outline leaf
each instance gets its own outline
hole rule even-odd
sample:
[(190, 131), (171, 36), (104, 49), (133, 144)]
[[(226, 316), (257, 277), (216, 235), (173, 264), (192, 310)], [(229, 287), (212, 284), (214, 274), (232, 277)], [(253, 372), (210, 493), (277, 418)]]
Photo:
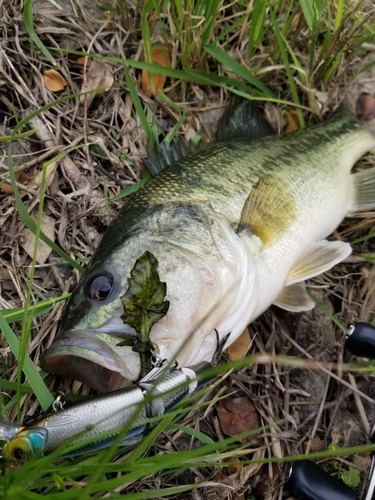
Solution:
[[(25, 185), (25, 182), (28, 182), (29, 178), (27, 174), (22, 171), (18, 171), (20, 172), (15, 172), (15, 180), (20, 183)], [(11, 184), (4, 183), (0, 183), (0, 192), (4, 193), (5, 194), (11, 194), (13, 193), (13, 189)]]
[(90, 67), (92, 62), (92, 59), (91, 59), (86, 56), (82, 56), (77, 59), (73, 61), (69, 61), (75, 64), (83, 66), (86, 64), (86, 67)]
[(93, 100), (96, 96), (105, 92), (111, 88), (113, 84), (114, 80), (113, 76), (111, 72), (111, 67), (107, 64), (99, 60), (92, 60), (86, 75), (86, 79), (82, 86), (82, 92), (87, 92), (91, 91), (89, 94), (80, 96), (80, 105), (86, 102), (87, 108), (90, 106)]
[[(25, 228), (21, 235), (25, 238), (22, 244), (23, 248), (30, 257), (33, 258), (35, 241), (35, 236), (32, 232)], [(55, 220), (43, 213), (41, 228), (45, 235), (53, 241), (55, 236)], [(52, 250), (52, 249), (48, 244), (41, 240), (38, 240), (38, 249), (37, 260), (38, 264), (44, 264), (47, 260)]]
[(124, 313), (121, 317), (124, 323), (134, 328), (143, 341), (147, 341), (152, 326), (166, 314), (169, 308), (169, 301), (165, 301), (166, 291), (166, 283), (160, 281), (158, 273), (156, 269), (158, 264), (157, 260), (152, 253), (146, 251), (136, 262), (128, 279), (128, 289), (121, 299), (124, 309)]
[[(223, 401), (217, 406), (218, 415), (222, 432), (228, 436), (235, 436), (242, 433), (257, 429), (260, 427), (260, 419), (257, 411), (250, 399), (246, 396), (242, 397), (232, 398)], [(244, 438), (243, 442), (250, 442), (257, 438), (255, 435)]]
[(300, 129), (301, 127), (298, 114), (296, 110), (292, 109), (287, 114), (286, 120), (287, 120), (286, 124), (284, 128), (283, 133), (286, 134), (293, 132)]
[(55, 92), (56, 92), (60, 91), (64, 89), (64, 87), (68, 85), (68, 83), (64, 77), (57, 71), (54, 69), (48, 69), (43, 72), (43, 77), (44, 83), (48, 90)]
[(238, 338), (231, 344), (227, 350), (227, 353), (229, 361), (235, 361), (240, 360), (244, 358), (248, 351), (252, 341), (250, 333), (247, 326)]
[[(151, 73), (151, 77), (149, 80), (149, 75), (150, 73), (146, 70), (142, 70), (142, 91), (150, 98), (164, 88), (167, 79), (166, 75)], [(151, 52), (152, 62), (157, 65), (165, 67), (171, 67), (171, 61), (169, 51), (169, 47), (162, 46), (166, 48), (152, 48)]]

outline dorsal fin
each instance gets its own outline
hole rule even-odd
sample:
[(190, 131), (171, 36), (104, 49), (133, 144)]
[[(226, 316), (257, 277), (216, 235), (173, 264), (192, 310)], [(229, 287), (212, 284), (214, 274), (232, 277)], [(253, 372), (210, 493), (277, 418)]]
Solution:
[[(267, 121), (260, 112), (255, 102), (236, 97), (231, 99), (222, 116), (219, 121), (216, 136), (216, 142), (233, 138), (244, 137), (250, 140), (261, 138), (276, 134), (275, 130)], [(162, 143), (147, 147), (148, 158), (143, 161), (153, 177), (187, 156), (205, 148), (208, 144), (197, 136), (197, 139), (187, 140), (183, 137), (166, 138)]]
[(240, 221), (237, 232), (248, 230), (260, 238), (264, 246), (268, 246), (284, 232), (288, 228), (295, 218), (295, 205), (293, 196), (287, 184), (281, 179), (274, 175), (265, 175), (258, 180), (247, 199), (243, 208)]
[(228, 139), (242, 137), (252, 140), (277, 134), (276, 132), (261, 113), (255, 101), (244, 100), (238, 97), (234, 97), (227, 106), (219, 122), (216, 134), (216, 141), (226, 140)]
[(206, 143), (201, 140), (197, 141), (193, 140), (188, 140), (183, 137), (174, 137), (171, 141), (166, 140), (159, 144), (158, 144), (151, 148), (147, 148), (148, 158), (143, 161), (153, 177), (165, 169), (173, 165), (182, 159), (191, 154), (206, 147)]

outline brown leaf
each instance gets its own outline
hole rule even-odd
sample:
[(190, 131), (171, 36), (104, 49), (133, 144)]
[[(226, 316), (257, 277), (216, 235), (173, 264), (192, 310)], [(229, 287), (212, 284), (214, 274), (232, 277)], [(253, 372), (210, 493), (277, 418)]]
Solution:
[(54, 69), (48, 69), (43, 72), (43, 78), (45, 86), (51, 91), (56, 92), (60, 91), (64, 89), (64, 87), (68, 85), (68, 83), (65, 79), (59, 72)]
[[(94, 91), (88, 94), (80, 96), (80, 104), (83, 104), (86, 100), (87, 108), (91, 105), (94, 98), (98, 95), (107, 91), (113, 85), (114, 79), (112, 75), (110, 66), (99, 60), (92, 60), (92, 61), (86, 75), (86, 79), (82, 87), (82, 92)], [(95, 89), (99, 89), (96, 91), (95, 93)]]
[(246, 327), (239, 337), (231, 344), (227, 350), (227, 356), (230, 361), (234, 361), (241, 360), (247, 353), (251, 344), (252, 340), (248, 328)]
[[(142, 90), (149, 98), (156, 94), (163, 89), (166, 82), (166, 76), (158, 74), (151, 73), (151, 77), (149, 82), (149, 72), (143, 69), (142, 74)], [(156, 48), (152, 48), (152, 60), (154, 64), (166, 67), (171, 67), (171, 61), (169, 53), (169, 47), (165, 47), (165, 49)]]
[(86, 67), (90, 67), (91, 63), (92, 63), (92, 59), (91, 59), (86, 56), (82, 56), (78, 58), (78, 59), (70, 61), (71, 62), (74, 64), (80, 65), (83, 66), (86, 64)]
[[(20, 171), (15, 173), (15, 177), (16, 181), (22, 183), (20, 184), (25, 184), (29, 179), (28, 175), (24, 172)], [(6, 183), (4, 183), (0, 185), (0, 192), (4, 193), (5, 194), (12, 194), (13, 190), (11, 185)]]
[(299, 120), (298, 115), (296, 110), (293, 109), (288, 112), (287, 117), (287, 122), (284, 128), (283, 134), (287, 134), (293, 132), (300, 129), (301, 126)]
[(361, 93), (357, 99), (356, 104), (356, 113), (358, 117), (364, 120), (370, 120), (375, 118), (375, 97), (369, 94), (365, 93)]
[[(217, 410), (221, 429), (224, 434), (228, 436), (232, 436), (259, 428), (260, 426), (260, 421), (258, 413), (253, 404), (247, 396), (227, 399), (218, 405)], [(256, 440), (256, 434), (242, 440), (244, 442), (250, 442)]]
[(34, 177), (34, 178), (30, 180), (27, 186), (32, 189), (36, 189), (40, 186), (42, 182), (43, 176), (45, 177), (46, 187), (49, 187), (53, 180), (54, 176), (57, 166), (58, 162), (56, 160), (55, 162), (49, 163), (44, 174), (43, 171), (39, 171)]
[[(45, 214), (42, 215), (41, 229), (53, 242), (55, 238), (55, 220)], [(23, 248), (26, 252), (31, 258), (33, 257), (35, 241), (35, 235), (25, 228), (22, 233), (22, 235), (24, 238), (22, 245)], [(44, 264), (48, 258), (52, 250), (46, 243), (39, 239), (38, 244), (38, 251), (36, 261), (37, 259), (38, 264)]]

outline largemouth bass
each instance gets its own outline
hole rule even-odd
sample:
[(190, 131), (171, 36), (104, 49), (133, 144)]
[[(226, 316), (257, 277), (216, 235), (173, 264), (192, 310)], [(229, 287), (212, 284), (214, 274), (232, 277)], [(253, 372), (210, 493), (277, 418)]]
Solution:
[(134, 330), (121, 320), (123, 310), (121, 299), (128, 287), (128, 278), (136, 260), (147, 250), (157, 258), (159, 278), (166, 283), (169, 309), (166, 315), (152, 327), (150, 338), (161, 358), (176, 359), (181, 367), (210, 360), (221, 341), (230, 346), (248, 324), (273, 304), (290, 311), (306, 311), (314, 306), (305, 289), (304, 281), (329, 269), (347, 257), (351, 251), (349, 243), (325, 240), (348, 214), (375, 208), (375, 168), (351, 174), (352, 167), (361, 156), (375, 146), (375, 137), (349, 113), (339, 112), (325, 123), (287, 135), (250, 140), (245, 137), (229, 138), (184, 158), (152, 179), (132, 197), (110, 226), (81, 281), (72, 295), (62, 318), (60, 334), (43, 356), (41, 365), (46, 371), (78, 379), (101, 391), (121, 387), (140, 376), (139, 354), (121, 343), (121, 337), (135, 334)]

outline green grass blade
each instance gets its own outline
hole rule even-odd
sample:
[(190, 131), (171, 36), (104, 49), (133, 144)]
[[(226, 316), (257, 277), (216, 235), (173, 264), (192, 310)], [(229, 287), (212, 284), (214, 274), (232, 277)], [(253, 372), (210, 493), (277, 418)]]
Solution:
[(312, 30), (313, 30), (315, 19), (314, 2), (311, 0), (300, 0), (300, 3), (303, 14), (307, 24), (311, 31)]
[(124, 197), (128, 196), (134, 193), (140, 189), (151, 177), (150, 173), (146, 172), (142, 179), (128, 187), (123, 191), (109, 200), (109, 202), (112, 202), (117, 201)]
[(260, 43), (263, 38), (264, 30), (264, 24), (266, 13), (267, 2), (263, 0), (255, 0), (254, 2), (253, 9), (251, 15), (251, 21), (249, 33), (248, 54), (249, 59), (251, 59)]
[(211, 437), (196, 429), (177, 424), (170, 424), (169, 428), (183, 431), (185, 433), (207, 444), (210, 444), (215, 443), (214, 442)]
[(234, 73), (242, 78), (247, 81), (261, 92), (266, 96), (276, 99), (276, 95), (265, 85), (258, 79), (254, 77), (253, 73), (245, 68), (231, 57), (219, 48), (212, 44), (211, 44), (203, 46), (209, 55), (222, 64), (229, 68)]
[[(131, 78), (126, 64), (124, 61), (121, 61), (125, 75), (126, 80), (129, 91), (135, 108), (138, 116), (146, 134), (149, 139), (151, 136), (150, 128), (145, 114), (142, 103), (138, 95), (137, 91)], [(155, 65), (150, 64), (149, 66), (154, 67)]]
[[(11, 146), (9, 146), (8, 151), (8, 162), (10, 179), (11, 181), (17, 209), (21, 219), (29, 230), (35, 235), (37, 231), (37, 226), (35, 222), (29, 214), (21, 198), (16, 182), (12, 158)], [(83, 267), (73, 259), (66, 253), (57, 245), (46, 235), (41, 231), (40, 234), (40, 239), (48, 245), (61, 257), (68, 263), (81, 272), (83, 272)]]
[(284, 36), (279, 29), (275, 14), (271, 6), (270, 9), (271, 20), (278, 43), (278, 44), (285, 68), (287, 75), (294, 103), (297, 105), (297, 112), (300, 123), (302, 128), (304, 125), (304, 120), (302, 112), (300, 108), (299, 109), (300, 102), (298, 93), (291, 69), (289, 61), (288, 56), (285, 49), (286, 41)]
[[(26, 353), (24, 360), (23, 367), (23, 371), (29, 382), (35, 394), (43, 409), (46, 410), (50, 407), (54, 399), (52, 395), (46, 386), (39, 372), (32, 362), (29, 356)], [(4, 317), (1, 310), (0, 312), (0, 327), (13, 353), (17, 360), (19, 359), (20, 344), (19, 340), (9, 326)]]
[(29, 35), (31, 41), (37, 46), (52, 65), (56, 66), (57, 62), (49, 51), (45, 46), (36, 33), (34, 28), (33, 15), (33, 7), (32, 0), (25, 0), (23, 14), (23, 18), (26, 29)]
[(8, 142), (15, 141), (29, 137), (35, 133), (35, 129), (31, 130), (29, 130), (20, 134), (12, 135), (8, 136), (4, 136), (0, 137), (0, 142)]
[[(66, 294), (59, 297), (44, 300), (36, 304), (29, 306), (28, 311), (29, 315), (33, 318), (45, 314), (53, 309), (54, 305), (59, 302), (68, 299), (70, 296), (70, 294)], [(21, 321), (24, 314), (25, 308), (15, 308), (13, 309), (7, 309), (2, 311), (3, 316), (9, 325), (14, 322)]]

